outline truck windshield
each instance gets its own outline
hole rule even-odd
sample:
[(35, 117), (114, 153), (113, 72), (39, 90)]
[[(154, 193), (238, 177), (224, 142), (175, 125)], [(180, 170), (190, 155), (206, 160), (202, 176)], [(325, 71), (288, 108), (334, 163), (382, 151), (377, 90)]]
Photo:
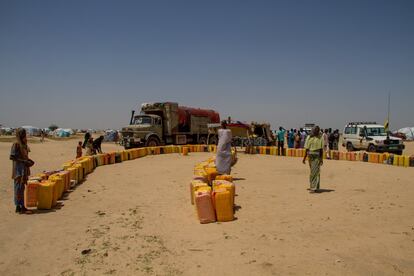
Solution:
[(152, 124), (152, 120), (151, 117), (145, 116), (138, 116), (134, 118), (134, 122), (133, 123), (134, 125), (147, 124)]
[(386, 136), (386, 133), (384, 127), (378, 127), (374, 128), (367, 128), (367, 136)]

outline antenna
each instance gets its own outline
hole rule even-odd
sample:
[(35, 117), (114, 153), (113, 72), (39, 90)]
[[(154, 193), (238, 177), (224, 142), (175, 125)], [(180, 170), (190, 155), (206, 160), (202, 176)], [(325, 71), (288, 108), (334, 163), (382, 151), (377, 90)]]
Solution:
[(389, 130), (390, 120), (390, 96), (391, 92), (389, 92), (388, 95), (388, 114), (387, 118), (388, 124), (388, 128)]

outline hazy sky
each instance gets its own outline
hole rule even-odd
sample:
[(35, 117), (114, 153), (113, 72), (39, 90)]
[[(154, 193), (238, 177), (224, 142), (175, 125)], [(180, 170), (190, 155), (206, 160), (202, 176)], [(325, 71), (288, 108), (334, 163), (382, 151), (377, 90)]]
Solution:
[(391, 129), (414, 125), (414, 1), (362, 1), (195, 1), (30, 1), (0, 0), (0, 124), (10, 126), (33, 125), (44, 128), (55, 122), (61, 127), (84, 128), (119, 128), (129, 122), (130, 112), (144, 102), (175, 101), (183, 105), (216, 109), (223, 119), (229, 116), (242, 121), (269, 121), (273, 126), (298, 127), (307, 122), (315, 122), (324, 127), (342, 128), (348, 120), (375, 120), (382, 123), (387, 116), (387, 94), (391, 91)]

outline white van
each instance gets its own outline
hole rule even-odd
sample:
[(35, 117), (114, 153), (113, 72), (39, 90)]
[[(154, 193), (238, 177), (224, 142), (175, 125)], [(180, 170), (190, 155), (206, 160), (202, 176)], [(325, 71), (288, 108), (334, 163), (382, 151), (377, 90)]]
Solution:
[(370, 152), (390, 152), (398, 154), (402, 154), (405, 147), (402, 140), (396, 137), (392, 137), (386, 133), (384, 126), (373, 122), (349, 122), (345, 127), (343, 133), (343, 138), (342, 145), (347, 148), (348, 151), (359, 150), (366, 150)]

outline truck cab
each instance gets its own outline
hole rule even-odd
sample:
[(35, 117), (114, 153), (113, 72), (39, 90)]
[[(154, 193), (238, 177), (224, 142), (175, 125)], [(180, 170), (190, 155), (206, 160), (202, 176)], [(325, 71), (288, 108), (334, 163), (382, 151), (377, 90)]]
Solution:
[(161, 145), (177, 144), (181, 145), (189, 143), (197, 143), (202, 144), (206, 143), (208, 133), (207, 124), (220, 122), (219, 114), (215, 110), (210, 110), (180, 106), (176, 103), (172, 102), (159, 102), (155, 103), (142, 103), (140, 114), (135, 116), (135, 111), (132, 112), (130, 123), (127, 127), (122, 128), (121, 133), (123, 137), (122, 142), (125, 148), (130, 148), (144, 146), (151, 147)]
[(343, 136), (343, 140), (342, 145), (347, 148), (348, 151), (359, 150), (366, 150), (370, 152), (389, 152), (398, 154), (402, 154), (405, 147), (402, 141), (402, 139), (395, 137), (390, 136), (386, 131), (383, 125), (378, 124), (374, 122), (351, 122), (346, 125), (344, 129)]
[(150, 114), (139, 114), (141, 115), (132, 116), (131, 123), (126, 127), (122, 128), (123, 144), (125, 148), (129, 148), (143, 146), (156, 146), (160, 144), (163, 131), (163, 124), (161, 116)]

